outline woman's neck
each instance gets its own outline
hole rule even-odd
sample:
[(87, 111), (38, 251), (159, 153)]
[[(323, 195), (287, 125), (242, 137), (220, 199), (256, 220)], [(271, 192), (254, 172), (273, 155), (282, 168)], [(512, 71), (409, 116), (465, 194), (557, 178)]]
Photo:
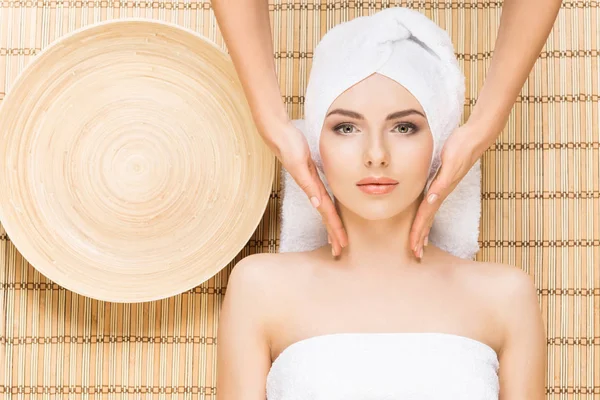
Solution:
[(388, 265), (393, 267), (417, 265), (419, 261), (410, 248), (409, 235), (419, 202), (415, 202), (403, 212), (392, 218), (381, 220), (366, 220), (346, 209), (340, 210), (340, 214), (349, 239), (349, 245), (344, 249), (338, 259), (357, 267), (368, 266), (375, 264), (384, 267)]

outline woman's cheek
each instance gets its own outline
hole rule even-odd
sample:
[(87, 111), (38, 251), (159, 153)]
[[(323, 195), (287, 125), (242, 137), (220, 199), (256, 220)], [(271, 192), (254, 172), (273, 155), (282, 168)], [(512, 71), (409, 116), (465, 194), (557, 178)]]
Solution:
[(335, 154), (321, 153), (324, 173), (331, 188), (333, 188), (332, 183), (338, 182), (340, 178), (340, 169), (341, 167), (340, 162)]
[(419, 141), (408, 142), (400, 151), (401, 154), (397, 154), (396, 156), (398, 160), (405, 160), (405, 165), (410, 165), (414, 175), (417, 177), (422, 174), (427, 174), (433, 150), (432, 144), (430, 140), (417, 140)]
[(324, 167), (327, 166), (327, 169), (333, 173), (335, 173), (335, 169), (340, 167), (340, 163), (343, 159), (343, 156), (340, 155), (340, 150), (343, 146), (343, 143), (342, 143), (334, 137), (331, 137), (331, 132), (326, 135), (321, 137), (320, 148), (320, 153), (321, 157)]
[(352, 169), (349, 164), (349, 160), (345, 159), (341, 154), (336, 151), (327, 151), (321, 152), (321, 156), (323, 164), (324, 173), (328, 184), (334, 195), (334, 196), (339, 197), (342, 202), (346, 200), (346, 196), (347, 186), (352, 183), (350, 175)]

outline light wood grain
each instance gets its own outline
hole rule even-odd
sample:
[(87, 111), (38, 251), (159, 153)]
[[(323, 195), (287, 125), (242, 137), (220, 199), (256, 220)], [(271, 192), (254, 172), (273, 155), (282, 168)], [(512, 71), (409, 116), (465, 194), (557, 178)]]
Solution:
[(20, 76), (0, 107), (0, 188), (0, 220), (18, 251), (41, 273), (57, 283), (77, 293), (105, 301), (134, 302), (156, 300), (184, 292), (206, 281), (230, 262), (249, 240), (265, 210), (272, 185), (274, 157), (257, 133), (229, 56), (209, 41), (192, 32), (172, 24), (144, 19), (126, 19), (95, 24), (66, 35), (41, 52)]

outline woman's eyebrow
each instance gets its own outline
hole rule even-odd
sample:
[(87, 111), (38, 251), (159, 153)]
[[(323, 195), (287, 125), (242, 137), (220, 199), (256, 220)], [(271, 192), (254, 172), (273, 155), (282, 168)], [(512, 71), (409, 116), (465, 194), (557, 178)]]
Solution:
[[(360, 120), (364, 120), (364, 116), (357, 112), (349, 110), (343, 109), (335, 109), (328, 113), (326, 117), (331, 116), (329, 115), (337, 114), (349, 117)], [(386, 118), (386, 120), (391, 120), (413, 114), (417, 114), (422, 116), (422, 117), (426, 118), (424, 114), (417, 110), (413, 109), (409, 109), (405, 110), (399, 111), (389, 114)]]
[(415, 114), (421, 115), (422, 117), (426, 118), (424, 114), (417, 110), (413, 109), (409, 109), (407, 110), (399, 111), (388, 115), (385, 120), (390, 120), (403, 117), (408, 115)]
[(361, 114), (353, 111), (342, 109), (334, 109), (326, 115), (326, 119), (329, 115), (337, 114), (349, 117), (356, 119), (363, 120), (364, 116)]

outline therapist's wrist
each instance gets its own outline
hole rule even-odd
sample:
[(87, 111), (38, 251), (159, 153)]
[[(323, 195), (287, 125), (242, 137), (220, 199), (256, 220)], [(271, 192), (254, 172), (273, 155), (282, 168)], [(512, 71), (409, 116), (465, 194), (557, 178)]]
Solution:
[(472, 133), (472, 142), (471, 140), (472, 152), (476, 155), (476, 159), (482, 156), (496, 141), (501, 132), (504, 125), (500, 126), (500, 124), (497, 120), (489, 119), (468, 118), (470, 119), (464, 124), (467, 125)]
[(277, 157), (280, 157), (281, 150), (286, 147), (288, 140), (287, 136), (291, 126), (293, 125), (287, 113), (279, 114), (271, 114), (267, 116), (260, 117), (256, 119), (257, 128), (266, 144), (267, 144)]

